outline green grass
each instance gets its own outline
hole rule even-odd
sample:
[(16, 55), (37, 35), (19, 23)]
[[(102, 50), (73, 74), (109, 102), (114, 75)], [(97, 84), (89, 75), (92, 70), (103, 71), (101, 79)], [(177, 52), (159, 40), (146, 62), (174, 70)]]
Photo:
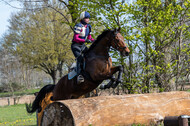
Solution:
[(26, 111), (25, 106), (23, 103), (22, 105), (18, 105), (8, 106), (0, 107), (0, 126), (35, 126), (37, 125), (36, 120), (36, 113), (35, 113), (31, 115), (29, 115)]
[[(35, 92), (39, 92), (40, 89), (27, 89), (27, 90), (15, 92), (14, 93), (15, 96), (28, 95), (35, 93)], [(0, 93), (0, 97), (9, 97), (13, 95), (11, 92), (8, 92), (4, 93)]]

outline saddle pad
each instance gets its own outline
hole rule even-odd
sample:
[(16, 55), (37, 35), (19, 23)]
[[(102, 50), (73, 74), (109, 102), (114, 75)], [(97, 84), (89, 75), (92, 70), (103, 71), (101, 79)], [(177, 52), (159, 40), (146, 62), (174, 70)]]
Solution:
[(70, 69), (75, 69), (76, 65), (77, 65), (75, 61), (71, 66)]
[(68, 73), (68, 79), (70, 80), (74, 78), (77, 74), (74, 68), (72, 71)]

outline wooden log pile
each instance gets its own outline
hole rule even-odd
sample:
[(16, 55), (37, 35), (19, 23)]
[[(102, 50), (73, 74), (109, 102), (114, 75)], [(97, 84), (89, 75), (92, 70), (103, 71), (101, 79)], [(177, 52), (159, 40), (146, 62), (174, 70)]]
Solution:
[(52, 125), (61, 126), (90, 126), (88, 125), (97, 126), (110, 126), (119, 125), (144, 124), (148, 125), (153, 124), (157, 124), (163, 121), (165, 116), (171, 116), (190, 115), (190, 92), (166, 92), (164, 93), (138, 94), (129, 95), (107, 96), (102, 96), (90, 98), (78, 99), (58, 101), (48, 105), (44, 111), (42, 118), (42, 126), (54, 126)]

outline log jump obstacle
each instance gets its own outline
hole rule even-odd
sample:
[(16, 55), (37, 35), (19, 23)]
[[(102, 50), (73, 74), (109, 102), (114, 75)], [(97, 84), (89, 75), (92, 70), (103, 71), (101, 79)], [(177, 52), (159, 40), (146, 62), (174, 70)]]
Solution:
[(89, 98), (57, 101), (50, 104), (43, 110), (41, 121), (41, 125), (44, 126), (90, 126), (88, 125), (97, 126), (105, 126), (120, 125), (143, 124), (148, 125), (152, 124), (156, 124), (163, 121), (166, 116), (171, 116), (190, 115), (190, 92), (166, 92), (164, 93), (138, 94), (123, 95), (113, 96), (101, 96)]

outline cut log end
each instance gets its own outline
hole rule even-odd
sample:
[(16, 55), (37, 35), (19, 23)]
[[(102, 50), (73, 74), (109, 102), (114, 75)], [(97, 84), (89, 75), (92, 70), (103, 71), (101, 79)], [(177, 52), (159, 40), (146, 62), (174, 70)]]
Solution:
[(63, 103), (57, 102), (55, 102), (47, 106), (45, 110), (44, 111), (42, 118), (42, 122), (41, 126), (75, 126), (74, 119), (72, 114), (69, 108)]

